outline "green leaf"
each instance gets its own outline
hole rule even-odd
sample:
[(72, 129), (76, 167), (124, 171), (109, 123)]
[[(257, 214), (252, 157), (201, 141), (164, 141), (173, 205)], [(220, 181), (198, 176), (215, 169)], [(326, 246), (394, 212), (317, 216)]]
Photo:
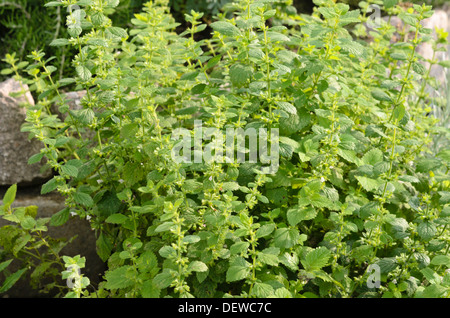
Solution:
[(265, 237), (269, 235), (273, 232), (275, 228), (275, 224), (264, 224), (266, 225), (262, 225), (256, 232), (256, 237), (258, 238)]
[(419, 62), (414, 62), (412, 65), (413, 70), (420, 75), (424, 75), (426, 73), (426, 69), (424, 65)]
[(126, 38), (128, 35), (126, 30), (122, 28), (118, 27), (109, 27), (107, 30), (107, 32), (111, 33), (114, 36), (120, 38)]
[(110, 255), (113, 247), (111, 240), (103, 233), (101, 233), (96, 241), (96, 247), (97, 253), (102, 260), (102, 261), (106, 262)]
[(233, 85), (237, 87), (241, 87), (245, 85), (251, 78), (253, 73), (253, 69), (251, 66), (238, 63), (233, 65), (230, 68), (229, 74), (230, 76), (230, 80)]
[(450, 268), (450, 256), (446, 255), (437, 255), (431, 260), (431, 264), (434, 265), (444, 265), (448, 268)]
[(30, 216), (26, 216), (21, 220), (20, 224), (22, 228), (26, 230), (30, 230), (34, 228), (36, 224), (36, 220), (32, 217)]
[(45, 3), (44, 6), (47, 7), (63, 6), (64, 4), (62, 2), (58, 1), (52, 1)]
[(249, 242), (236, 242), (230, 247), (230, 251), (231, 255), (239, 254), (242, 253), (246, 252), (250, 244)]
[(425, 288), (421, 294), (421, 298), (433, 298), (435, 299), (442, 298), (442, 297), (447, 290), (448, 289), (444, 287), (439, 285), (433, 284), (426, 287)]
[(274, 288), (270, 285), (265, 283), (257, 282), (253, 285), (252, 294), (254, 297), (261, 298), (267, 298), (272, 295), (274, 294)]
[(28, 269), (24, 268), (17, 271), (11, 275), (6, 278), (1, 288), (0, 289), (0, 294), (5, 292), (9, 290), (21, 277), (25, 272)]
[(317, 10), (322, 14), (324, 18), (329, 19), (333, 18), (338, 16), (338, 15), (333, 7), (321, 7)]
[(160, 297), (160, 293), (161, 291), (152, 280), (148, 280), (144, 282), (141, 290), (143, 299), (144, 298), (158, 298)]
[(155, 230), (156, 233), (168, 231), (174, 226), (174, 223), (170, 221), (169, 222), (165, 222), (159, 225)]
[(298, 239), (299, 241), (300, 235), (298, 229), (294, 228), (280, 228), (275, 231), (274, 236), (274, 244), (276, 247), (283, 248), (290, 248), (297, 244)]
[(90, 80), (92, 75), (88, 68), (84, 66), (81, 65), (76, 67), (76, 72), (83, 82), (84, 81), (88, 81)]
[(6, 192), (3, 198), (3, 205), (11, 205), (14, 201), (16, 197), (17, 191), (17, 184), (13, 184), (15, 185), (10, 186)]
[(398, 179), (401, 181), (413, 183), (419, 183), (420, 181), (417, 177), (408, 175), (403, 175), (405, 176), (400, 176)]
[(437, 231), (437, 230), (434, 224), (428, 221), (424, 221), (418, 225), (417, 230), (420, 237), (426, 241), (427, 241), (434, 237)]
[(377, 163), (382, 161), (383, 159), (383, 155), (382, 151), (377, 148), (373, 148), (364, 155), (361, 160), (361, 163), (367, 165), (374, 165)]
[(28, 160), (28, 164), (31, 165), (37, 163), (41, 161), (44, 155), (45, 154), (39, 153), (38, 154), (32, 155)]
[(408, 58), (408, 56), (403, 52), (394, 52), (390, 54), (390, 57), (394, 60), (407, 60)]
[(17, 258), (17, 256), (20, 251), (31, 239), (32, 238), (30, 234), (25, 234), (27, 235), (20, 236), (15, 242), (15, 244), (13, 249), (13, 253)]
[(50, 221), (50, 226), (60, 226), (64, 224), (68, 221), (70, 214), (70, 209), (66, 207), (62, 210), (52, 215)]
[(363, 176), (355, 176), (355, 177), (363, 188), (367, 191), (372, 191), (378, 189), (379, 185), (380, 187), (380, 182), (377, 180)]
[(188, 271), (199, 272), (206, 272), (208, 269), (207, 265), (200, 261), (192, 261), (188, 266)]
[(297, 114), (297, 110), (295, 106), (290, 103), (286, 102), (277, 102), (278, 107), (282, 110), (286, 111), (288, 113), (293, 115)]
[(76, 203), (80, 204), (86, 207), (92, 207), (94, 204), (94, 202), (92, 198), (89, 194), (81, 192), (76, 192), (74, 195), (74, 199)]
[(61, 166), (61, 173), (68, 176), (76, 178), (78, 174), (78, 168), (75, 166), (68, 164), (64, 164), (66, 165)]
[(108, 218), (104, 221), (107, 223), (116, 224), (122, 224), (126, 222), (129, 219), (128, 216), (119, 213), (115, 213), (107, 217)]
[(266, 264), (272, 266), (278, 266), (279, 261), (278, 257), (279, 249), (277, 248), (267, 248), (261, 252), (260, 251), (257, 255), (257, 259), (264, 264)]
[(388, 9), (394, 7), (398, 2), (398, 0), (383, 0), (383, 2), (385, 9)]
[(372, 90), (371, 94), (376, 100), (381, 101), (392, 102), (392, 98), (384, 91), (380, 89), (376, 88), (373, 90)]
[(130, 286), (134, 284), (133, 280), (126, 274), (131, 270), (132, 270), (131, 266), (122, 266), (120, 267), (115, 269), (111, 271), (107, 271), (105, 275), (106, 282), (104, 286), (107, 289), (122, 289)]
[(216, 31), (223, 35), (232, 37), (240, 35), (240, 32), (238, 28), (230, 23), (225, 21), (217, 21), (210, 24), (214, 31)]
[(9, 266), (9, 264), (14, 260), (12, 259), (5, 261), (1, 263), (0, 264), (0, 272), (2, 272), (5, 268)]
[(450, 60), (444, 60), (446, 61), (442, 61), (438, 62), (439, 65), (446, 68), (450, 68)]
[(328, 264), (328, 261), (331, 256), (331, 252), (325, 247), (319, 247), (309, 252), (304, 259), (301, 260), (301, 262), (304, 267), (306, 271), (311, 271), (318, 270), (322, 268)]
[(229, 282), (239, 281), (248, 277), (250, 273), (250, 268), (247, 266), (241, 266), (237, 265), (239, 266), (230, 266), (227, 271), (226, 276), (226, 281)]
[(61, 38), (59, 39), (55, 39), (48, 45), (52, 46), (56, 46), (56, 47), (68, 45), (70, 43), (68, 39)]
[(176, 272), (172, 270), (168, 269), (164, 269), (163, 272), (158, 274), (154, 277), (153, 282), (157, 288), (162, 289), (169, 287), (172, 283), (176, 274)]
[(183, 238), (183, 243), (195, 243), (200, 241), (202, 239), (197, 235), (188, 235)]
[(314, 207), (308, 206), (310, 207), (296, 207), (292, 208), (287, 211), (287, 219), (290, 225), (293, 226), (297, 225), (300, 222), (306, 220), (310, 220), (316, 217), (317, 213), (316, 209)]

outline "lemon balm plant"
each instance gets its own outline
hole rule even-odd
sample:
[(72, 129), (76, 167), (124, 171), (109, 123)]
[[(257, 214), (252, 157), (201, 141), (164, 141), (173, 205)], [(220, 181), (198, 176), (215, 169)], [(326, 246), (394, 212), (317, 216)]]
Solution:
[[(21, 79), (40, 96), (36, 104), (27, 108), (27, 122), (22, 129), (43, 142), (42, 151), (30, 158), (30, 165), (44, 158), (56, 175), (42, 187), (42, 193), (57, 191), (66, 197), (66, 208), (53, 216), (50, 225), (64, 224), (73, 212), (82, 218), (89, 217), (97, 236), (97, 253), (109, 265), (97, 292), (82, 291), (88, 281), (78, 284), (69, 296), (106, 297), (444, 297), (450, 292), (450, 266), (448, 148), (432, 155), (428, 149), (438, 120), (429, 115), (432, 98), (425, 93), (432, 82), (429, 67), (416, 51), (422, 42), (432, 42), (435, 51), (447, 44), (447, 34), (440, 30), (437, 38), (420, 23), (434, 13), (430, 6), (416, 5), (406, 11), (395, 1), (373, 1), (360, 4), (361, 10), (350, 10), (348, 5), (327, 0), (316, 0), (312, 15), (297, 15), (290, 1), (242, 0), (227, 4), (211, 25), (212, 38), (197, 41), (195, 35), (207, 27), (201, 23), (202, 14), (193, 11), (185, 17), (191, 26), (181, 34), (174, 33), (176, 25), (165, 0), (150, 1), (131, 21), (134, 27), (127, 30), (112, 25), (108, 15), (120, 2), (115, 0), (50, 1), (47, 6), (77, 6), (67, 17), (68, 39), (56, 39), (51, 45), (75, 47), (78, 51), (72, 63), (77, 76), (56, 81), (52, 75), (55, 70), (42, 52), (32, 52), (30, 65), (20, 71), (27, 76)], [(172, 135), (179, 127), (196, 134), (195, 121), (201, 121), (203, 127), (226, 133), (228, 128), (278, 131), (279, 153), (279, 167), (272, 174), (262, 173), (263, 162), (217, 161), (181, 162), (172, 156), (180, 141)], [(69, 83), (86, 92), (80, 109), (71, 109), (61, 91)], [(389, 17), (373, 29), (366, 26), (369, 3), (378, 3)], [(198, 139), (194, 135), (193, 154), (206, 148), (215, 154), (226, 147), (211, 136)], [(388, 22), (391, 16), (398, 16), (404, 24), (400, 32)], [(9, 59), (13, 71), (19, 71), (13, 59)], [(50, 112), (54, 104), (62, 115)], [(402, 39), (391, 41), (396, 31)], [(67, 258), (67, 266), (76, 261)]]

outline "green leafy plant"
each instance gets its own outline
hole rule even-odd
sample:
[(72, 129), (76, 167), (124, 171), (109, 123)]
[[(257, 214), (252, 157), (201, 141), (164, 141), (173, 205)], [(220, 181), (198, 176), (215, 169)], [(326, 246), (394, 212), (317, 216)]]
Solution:
[[(50, 218), (37, 218), (38, 206), (18, 207), (12, 207), (16, 197), (17, 185), (13, 185), (6, 192), (3, 198), (0, 208), (0, 217), (8, 223), (0, 228), (0, 260), (2, 261), (0, 265), (0, 272), (3, 271), (4, 281), (0, 289), (0, 293), (5, 293), (14, 286), (14, 284), (22, 278), (27, 278), (29, 282), (29, 286), (35, 289), (39, 289), (43, 293), (52, 293), (56, 296), (67, 288), (61, 284), (59, 278), (63, 263), (59, 253), (74, 238), (60, 239), (55, 239), (46, 234)], [(12, 274), (9, 269), (15, 270)]]
[[(57, 191), (66, 197), (66, 208), (51, 217), (54, 225), (63, 224), (73, 212), (82, 218), (89, 217), (97, 236), (97, 253), (109, 266), (96, 293), (77, 291), (75, 296), (96, 297), (402, 297), (448, 296), (449, 204), (448, 147), (430, 157), (430, 147), (438, 120), (429, 114), (432, 99), (424, 88), (434, 83), (416, 50), (422, 42), (433, 41), (435, 50), (448, 43), (442, 31), (436, 40), (420, 21), (433, 15), (432, 7), (415, 5), (406, 10), (389, 0), (384, 8), (390, 17), (396, 15), (405, 23), (398, 42), (390, 43), (397, 30), (384, 19), (376, 29), (368, 29), (366, 10), (351, 10), (348, 5), (327, 0), (316, 0), (312, 15), (299, 15), (293, 10), (281, 10), (277, 1), (238, 1), (226, 6), (211, 25), (212, 38), (196, 40), (195, 35), (206, 28), (195, 10), (185, 16), (190, 25), (181, 35), (174, 32), (176, 25), (165, 0), (150, 1), (132, 20), (130, 30), (113, 26), (108, 15), (120, 2), (84, 0), (76, 2), (81, 8), (67, 16), (68, 38), (56, 39), (52, 45), (71, 46), (79, 50), (72, 63), (77, 76), (56, 81), (43, 52), (31, 52), (32, 63), (21, 70), (30, 76), (21, 80), (39, 95), (36, 105), (27, 107), (27, 123), (22, 128), (43, 143), (43, 149), (29, 160), (33, 163), (45, 158), (57, 175), (42, 187), (42, 193)], [(176, 161), (173, 154), (181, 142), (172, 136), (178, 127), (195, 133), (195, 120), (216, 131), (253, 128), (279, 132), (279, 167), (269, 175), (260, 171), (264, 162)], [(79, 109), (71, 109), (59, 89), (70, 82), (86, 92)], [(205, 138), (191, 149), (209, 149), (215, 154), (226, 145)], [(68, 6), (71, 1), (50, 1), (46, 6)], [(63, 117), (51, 112), (51, 105), (56, 105)]]

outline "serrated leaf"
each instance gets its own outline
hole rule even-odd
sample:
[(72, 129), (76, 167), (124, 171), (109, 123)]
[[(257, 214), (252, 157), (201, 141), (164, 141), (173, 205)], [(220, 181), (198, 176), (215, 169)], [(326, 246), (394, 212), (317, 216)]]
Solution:
[(15, 185), (10, 186), (6, 192), (3, 198), (3, 205), (11, 205), (14, 201), (16, 197), (17, 189), (17, 184), (13, 184)]
[(122, 224), (125, 222), (129, 219), (128, 216), (119, 213), (115, 213), (107, 217), (108, 218), (104, 221), (107, 223), (116, 224)]
[(74, 195), (74, 199), (76, 203), (80, 204), (86, 207), (92, 207), (94, 204), (94, 202), (92, 198), (89, 194), (81, 192), (76, 192)]
[(9, 290), (21, 277), (25, 272), (27, 269), (28, 268), (24, 268), (17, 271), (6, 278), (1, 288), (0, 289), (0, 294), (5, 292)]
[(249, 242), (237, 242), (230, 246), (230, 251), (231, 255), (234, 255), (242, 253), (247, 251), (250, 244)]
[(50, 221), (50, 226), (60, 226), (64, 224), (68, 221), (70, 214), (70, 209), (68, 208), (64, 208), (64, 209), (52, 215)]
[(56, 47), (68, 45), (70, 43), (68, 39), (61, 38), (59, 39), (55, 39), (48, 45), (52, 46), (56, 46)]
[(362, 157), (361, 162), (363, 164), (370, 165), (374, 165), (377, 163), (382, 161), (383, 159), (383, 155), (382, 151), (377, 148), (374, 148), (370, 150)]
[(424, 221), (418, 225), (417, 230), (419, 235), (423, 240), (427, 241), (434, 237), (434, 234), (435, 236), (437, 230), (435, 225), (432, 223), (428, 221)]
[(204, 263), (200, 261), (193, 261), (188, 265), (188, 269), (189, 271), (198, 272), (206, 272), (208, 269), (207, 265)]
[(271, 285), (264, 283), (257, 282), (253, 285), (252, 294), (253, 295), (258, 298), (267, 298), (272, 295), (273, 295), (274, 291), (274, 289)]
[(275, 224), (264, 224), (266, 225), (262, 225), (256, 232), (256, 237), (259, 238), (264, 237), (271, 234), (274, 230), (275, 228)]
[(405, 176), (400, 176), (399, 179), (401, 181), (413, 183), (419, 183), (420, 181), (417, 177), (408, 175), (403, 175)]
[(436, 265), (440, 266), (443, 265), (447, 267), (448, 268), (450, 268), (450, 256), (446, 255), (438, 255), (432, 258), (431, 262), (432, 265)]
[(310, 220), (316, 217), (317, 213), (316, 209), (314, 207), (308, 206), (310, 207), (296, 207), (292, 208), (287, 211), (287, 219), (290, 225), (293, 226), (297, 225), (300, 222), (306, 220)]
[(283, 110), (292, 115), (296, 115), (297, 114), (297, 110), (295, 106), (290, 103), (286, 102), (277, 102), (278, 107), (282, 110)]
[(275, 231), (274, 236), (274, 244), (276, 247), (283, 248), (290, 248), (295, 245), (296, 245), (298, 240), (299, 240), (300, 236), (298, 229), (294, 228), (280, 228)]
[(304, 267), (306, 271), (311, 271), (318, 270), (324, 267), (328, 264), (328, 261), (331, 256), (331, 252), (325, 247), (320, 247), (311, 251), (306, 255), (304, 259), (301, 260), (301, 263)]
[(127, 278), (127, 273), (131, 268), (131, 266), (121, 266), (121, 267), (106, 272), (105, 276), (106, 282), (104, 286), (107, 289), (122, 289), (130, 286), (134, 284), (133, 280), (128, 277)]
[(237, 87), (241, 87), (245, 85), (251, 78), (253, 73), (253, 69), (251, 66), (238, 63), (233, 65), (230, 68), (229, 74), (230, 76), (230, 80), (233, 85)]
[(85, 81), (89, 81), (90, 80), (92, 75), (88, 68), (84, 66), (81, 65), (76, 67), (76, 72), (81, 79), (81, 80)]
[(183, 240), (184, 243), (195, 243), (201, 240), (201, 238), (197, 235), (188, 235), (184, 237)]
[(169, 221), (170, 222), (165, 222), (159, 225), (155, 230), (156, 233), (168, 231), (174, 226), (174, 223)]
[(43, 185), (42, 184), (41, 190), (41, 194), (46, 194), (53, 191), (57, 188), (57, 182), (55, 178), (52, 178)]
[(367, 191), (370, 191), (368, 192), (375, 190), (379, 187), (380, 183), (378, 180), (370, 178), (363, 176), (355, 176), (355, 177), (363, 188)]
[(250, 273), (250, 268), (246, 266), (243, 266), (238, 265), (234, 266), (230, 266), (227, 271), (226, 276), (226, 281), (229, 282), (233, 282), (238, 281), (244, 279), (248, 277)]
[(412, 65), (413, 70), (420, 75), (424, 75), (426, 71), (426, 69), (424, 65), (418, 62), (414, 62)]
[(217, 21), (210, 24), (214, 31), (216, 31), (223, 35), (232, 37), (240, 35), (240, 31), (237, 27), (230, 23), (225, 21)]
[(258, 254), (257, 258), (261, 263), (266, 264), (272, 266), (277, 266), (279, 262), (278, 257), (278, 255), (261, 252), (259, 253)]
[(384, 91), (376, 88), (377, 89), (373, 89), (371, 93), (372, 97), (379, 101), (392, 102), (392, 98)]
[(0, 272), (1, 272), (6, 268), (10, 265), (9, 264), (14, 260), (12, 259), (5, 261), (1, 263), (0, 264)]

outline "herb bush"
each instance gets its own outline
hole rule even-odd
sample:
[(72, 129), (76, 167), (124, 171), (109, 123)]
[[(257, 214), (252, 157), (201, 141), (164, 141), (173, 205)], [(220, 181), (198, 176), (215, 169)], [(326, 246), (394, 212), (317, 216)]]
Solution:
[[(432, 7), (419, 4), (405, 10), (394, 1), (377, 1), (389, 17), (396, 15), (405, 23), (400, 31), (382, 19), (374, 30), (366, 27), (368, 3), (362, 2), (359, 10), (350, 10), (348, 5), (327, 0), (316, 0), (312, 15), (299, 15), (284, 2), (242, 0), (227, 4), (212, 23), (213, 37), (196, 41), (193, 36), (207, 27), (199, 21), (203, 14), (192, 11), (185, 16), (191, 27), (181, 34), (174, 33), (177, 24), (169, 13), (168, 0), (149, 1), (131, 21), (133, 28), (114, 27), (106, 14), (119, 4), (119, 0), (82, 0), (75, 3), (81, 7), (66, 18), (69, 37), (54, 40), (52, 46), (70, 46), (79, 50), (72, 62), (76, 77), (54, 80), (55, 69), (40, 50), (29, 55), (33, 63), (19, 69), (11, 55), (7, 57), (13, 71), (40, 96), (35, 106), (29, 106), (23, 130), (44, 143), (41, 152), (30, 158), (30, 164), (44, 160), (56, 173), (42, 188), (42, 194), (56, 191), (66, 197), (66, 208), (51, 217), (50, 226), (62, 225), (74, 213), (89, 220), (97, 235), (97, 253), (109, 266), (96, 292), (87, 290), (88, 279), (81, 277), (67, 296), (78, 297), (444, 297), (450, 295), (450, 263), (449, 148), (434, 154), (429, 150), (438, 120), (429, 114), (432, 101), (426, 89), (434, 82), (415, 49), (422, 42), (431, 41), (436, 52), (447, 44), (447, 34), (439, 29), (437, 39), (420, 22), (433, 14)], [(171, 136), (177, 128), (193, 129), (195, 120), (201, 120), (204, 128), (279, 128), (279, 168), (272, 174), (260, 173), (261, 162), (219, 162), (185, 163), (174, 160), (172, 152), (180, 143)], [(70, 109), (60, 91), (67, 84), (75, 84), (79, 90), (87, 90), (80, 109)], [(84, 258), (65, 258), (66, 266), (83, 267)], [(72, 0), (48, 2), (48, 7), (74, 4)], [(203, 140), (203, 147), (220, 147), (212, 141)], [(54, 103), (63, 116), (51, 112)], [(392, 42), (394, 32), (400, 35), (400, 41)]]

